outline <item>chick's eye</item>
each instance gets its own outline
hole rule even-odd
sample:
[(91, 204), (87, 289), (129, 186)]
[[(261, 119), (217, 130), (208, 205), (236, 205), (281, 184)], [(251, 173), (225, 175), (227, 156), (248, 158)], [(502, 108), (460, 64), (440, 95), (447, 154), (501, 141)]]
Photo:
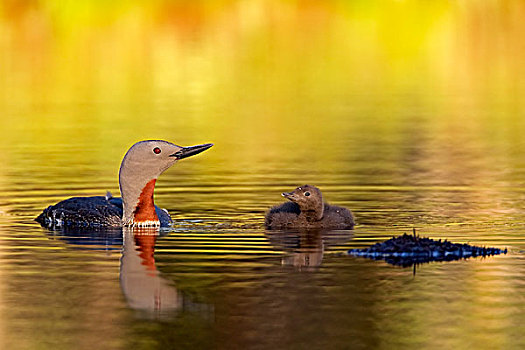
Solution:
[(155, 154), (159, 154), (161, 153), (161, 149), (159, 147), (155, 147), (153, 150), (153, 151)]
[(306, 196), (310, 196), (310, 192), (305, 192), (304, 195)]

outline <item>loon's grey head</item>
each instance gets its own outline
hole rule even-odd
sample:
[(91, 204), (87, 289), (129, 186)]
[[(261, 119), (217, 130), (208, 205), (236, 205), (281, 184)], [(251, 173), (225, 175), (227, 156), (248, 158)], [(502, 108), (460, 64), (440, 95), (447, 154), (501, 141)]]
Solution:
[(158, 219), (154, 211), (153, 198), (153, 191), (156, 179), (162, 173), (170, 167), (177, 161), (198, 154), (214, 145), (212, 144), (205, 144), (187, 147), (182, 147), (166, 141), (158, 140), (148, 140), (135, 143), (127, 152), (122, 161), (119, 173), (119, 178), (120, 190), (123, 201), (123, 225), (133, 225), (141, 222), (149, 222), (144, 225), (157, 225)]
[(316, 220), (320, 220), (323, 218), (324, 210), (324, 206), (323, 197), (321, 191), (317, 187), (309, 185), (304, 185), (297, 188), (291, 192), (286, 192), (282, 193), (282, 196), (299, 205), (301, 212), (311, 216)]

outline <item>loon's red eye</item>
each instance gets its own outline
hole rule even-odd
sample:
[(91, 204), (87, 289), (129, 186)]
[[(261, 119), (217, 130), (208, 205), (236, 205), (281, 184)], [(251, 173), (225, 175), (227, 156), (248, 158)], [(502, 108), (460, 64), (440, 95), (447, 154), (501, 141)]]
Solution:
[(161, 149), (159, 147), (155, 147), (153, 150), (153, 151), (155, 154), (159, 154), (161, 153)]

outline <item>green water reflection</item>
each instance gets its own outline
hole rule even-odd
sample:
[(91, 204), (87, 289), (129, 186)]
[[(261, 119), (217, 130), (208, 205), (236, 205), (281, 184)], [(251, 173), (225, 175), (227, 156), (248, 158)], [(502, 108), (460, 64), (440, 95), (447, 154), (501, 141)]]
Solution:
[[(525, 191), (525, 46), (525, 7), (520, 1), (160, 1), (67, 2), (10, 0), (0, 2), (0, 306), (0, 349), (161, 348), (347, 348), (523, 348), (525, 248), (523, 214)], [(185, 145), (214, 141), (215, 147), (204, 155), (183, 161), (162, 175), (157, 182), (156, 203), (168, 209), (177, 223), (174, 232), (155, 239), (155, 281), (181, 296), (175, 313), (159, 319), (134, 307), (129, 290), (119, 282), (121, 238), (79, 240), (48, 233), (32, 221), (39, 211), (51, 203), (75, 195), (103, 195), (107, 189), (118, 194), (117, 170), (128, 146), (141, 139), (164, 139)], [(264, 211), (281, 200), (279, 193), (306, 183), (318, 185), (330, 202), (353, 209), (358, 226), (346, 236), (286, 238), (262, 230)], [(509, 248), (508, 256), (421, 266), (415, 278), (410, 270), (338, 254), (349, 248), (367, 245), (414, 228), (431, 237)]]

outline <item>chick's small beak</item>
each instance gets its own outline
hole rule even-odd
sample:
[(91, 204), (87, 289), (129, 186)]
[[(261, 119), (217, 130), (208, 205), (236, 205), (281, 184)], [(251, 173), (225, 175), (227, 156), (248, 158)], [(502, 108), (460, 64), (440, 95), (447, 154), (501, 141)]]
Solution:
[(283, 192), (281, 195), (286, 198), (290, 200), (293, 200), (294, 199), (294, 195), (293, 192)]
[(200, 153), (208, 149), (214, 145), (210, 143), (207, 144), (198, 145), (194, 146), (184, 147), (178, 151), (170, 155), (170, 157), (174, 157), (178, 160), (186, 158)]

